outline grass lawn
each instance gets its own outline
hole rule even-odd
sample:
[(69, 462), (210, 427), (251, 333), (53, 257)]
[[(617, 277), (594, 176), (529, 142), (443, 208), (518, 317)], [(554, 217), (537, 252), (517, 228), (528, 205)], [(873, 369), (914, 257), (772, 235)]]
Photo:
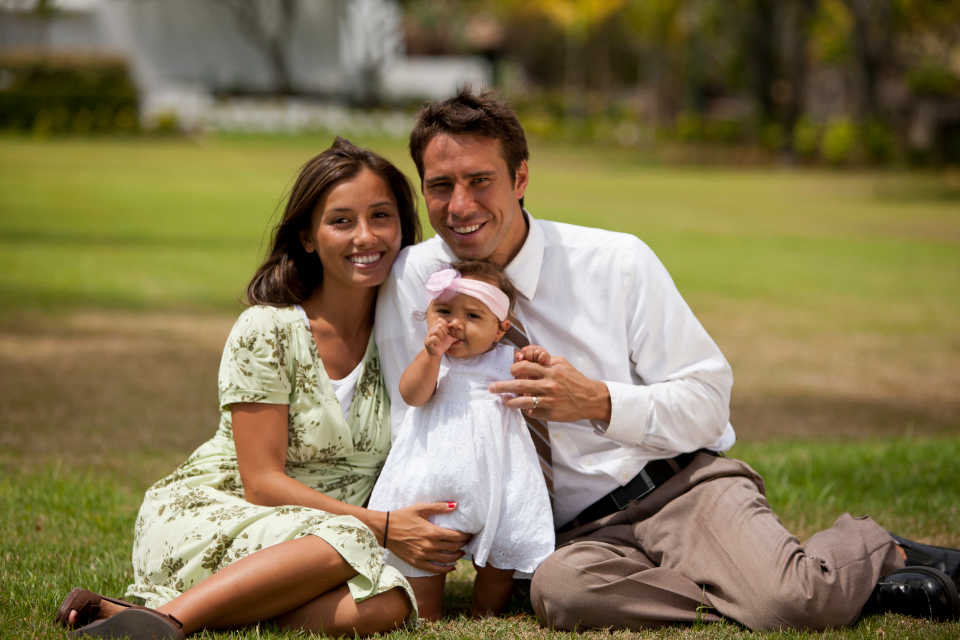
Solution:
[[(227, 333), (298, 165), (331, 142), (329, 136), (144, 141), (0, 138), (0, 466), (0, 637), (63, 637), (51, 618), (63, 594), (77, 584), (119, 596), (129, 580), (132, 524), (144, 487), (165, 474), (214, 431), (216, 416), (216, 366)], [(663, 259), (686, 298), (732, 363), (736, 377), (732, 413), (740, 440), (734, 452), (764, 474), (771, 503), (788, 527), (804, 539), (845, 511), (871, 514), (891, 529), (929, 542), (960, 546), (960, 435), (960, 174), (662, 167), (622, 151), (534, 144), (527, 204), (533, 215), (635, 233)], [(956, 638), (960, 624), (934, 624), (884, 615), (829, 634), (749, 634), (733, 624), (695, 625), (634, 634), (590, 632), (575, 637), (711, 638)], [(521, 605), (507, 617), (477, 622), (464, 618), (471, 570), (463, 568), (449, 587), (450, 618), (391, 638), (573, 638), (540, 629)], [(357, 139), (380, 150), (414, 177), (402, 141)], [(265, 627), (200, 637), (292, 638)]]

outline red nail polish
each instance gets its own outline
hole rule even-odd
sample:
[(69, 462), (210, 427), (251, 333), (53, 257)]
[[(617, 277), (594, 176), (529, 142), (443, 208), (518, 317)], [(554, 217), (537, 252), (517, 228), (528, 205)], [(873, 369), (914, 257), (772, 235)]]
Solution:
[(447, 504), (448, 509), (452, 510), (456, 508), (457, 504), (456, 502), (452, 501), (448, 501)]

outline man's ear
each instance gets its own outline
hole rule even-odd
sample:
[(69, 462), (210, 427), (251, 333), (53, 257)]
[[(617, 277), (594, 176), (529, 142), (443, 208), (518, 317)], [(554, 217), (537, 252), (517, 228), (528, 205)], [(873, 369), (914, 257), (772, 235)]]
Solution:
[(514, 188), (515, 194), (515, 198), (518, 200), (524, 197), (525, 191), (528, 185), (529, 177), (529, 171), (527, 161), (523, 159), (516, 171)]

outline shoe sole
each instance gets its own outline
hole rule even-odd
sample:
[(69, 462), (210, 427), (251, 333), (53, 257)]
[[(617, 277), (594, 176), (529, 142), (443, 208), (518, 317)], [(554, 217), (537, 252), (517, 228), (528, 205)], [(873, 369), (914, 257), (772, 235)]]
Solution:
[(111, 617), (97, 621), (74, 631), (70, 634), (71, 638), (95, 637), (100, 638), (129, 638), (133, 640), (178, 640), (184, 638), (182, 631), (178, 629), (163, 615), (149, 610), (141, 609), (127, 609), (116, 614)]

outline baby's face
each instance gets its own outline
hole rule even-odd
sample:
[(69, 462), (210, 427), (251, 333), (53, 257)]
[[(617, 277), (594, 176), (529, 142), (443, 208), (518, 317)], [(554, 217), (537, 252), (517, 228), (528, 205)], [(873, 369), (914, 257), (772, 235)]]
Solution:
[(446, 353), (450, 357), (463, 358), (475, 356), (488, 351), (503, 336), (504, 332), (499, 321), (484, 303), (463, 293), (459, 293), (445, 303), (435, 299), (427, 308), (427, 326), (432, 327), (438, 320), (446, 323), (448, 334), (456, 339)]

